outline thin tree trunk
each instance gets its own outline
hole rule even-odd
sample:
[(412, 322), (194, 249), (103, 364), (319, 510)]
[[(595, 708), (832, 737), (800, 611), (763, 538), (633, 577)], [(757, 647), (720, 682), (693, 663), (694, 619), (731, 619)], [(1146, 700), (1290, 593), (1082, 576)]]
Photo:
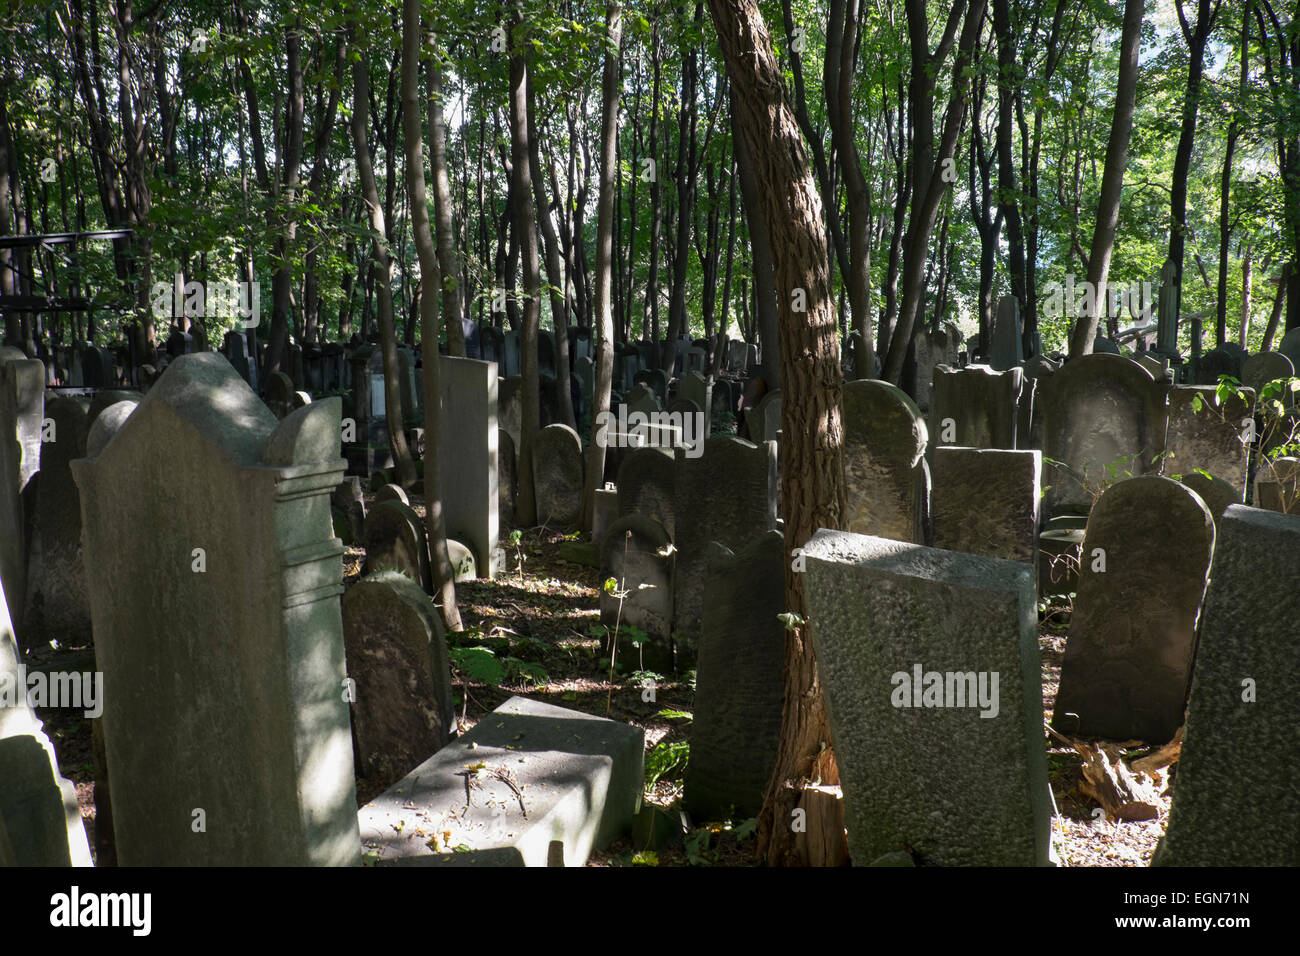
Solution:
[[(439, 284), (440, 267), (430, 224), (424, 172), (418, 83), (421, 30), (420, 0), (403, 0), (401, 90), (404, 123), (406, 162), (405, 176), (412, 222), (412, 233), (421, 269), (422, 291), (420, 297), (422, 364), (424, 399), (425, 444), (423, 481), (426, 510), (426, 531), (429, 547), (433, 581), (444, 622), (449, 630), (458, 631), (463, 629), (457, 605), (453, 574), (446, 538), (446, 523), (441, 495), (440, 450), (441, 408), (440, 357), (437, 345), (439, 300), (435, 290)], [(451, 320), (459, 321), (455, 308), (448, 315)]]
[[(461, 265), (454, 237), (451, 193), (446, 154), (446, 127), (443, 110), (442, 70), (438, 52), (428, 60), (426, 69), (429, 95), (427, 107), (430, 141), (430, 163), (434, 181), (435, 239), (441, 283), (442, 313), (446, 325), (449, 355), (461, 357), (466, 355), (464, 319), (469, 313), (463, 302), (465, 291), (460, 281)], [(408, 157), (408, 164), (414, 161)]]
[(602, 487), (605, 464), (605, 446), (597, 439), (600, 429), (598, 422), (610, 409), (614, 356), (614, 319), (611, 300), (614, 263), (612, 239), (614, 195), (616, 189), (615, 172), (620, 85), (620, 59), (613, 51), (619, 50), (622, 27), (619, 0), (611, 0), (606, 9), (607, 44), (602, 79), (601, 163), (597, 212), (595, 283), (596, 360), (592, 415), (592, 434), (588, 445), (583, 497), (583, 528), (588, 531), (593, 529), (596, 491)]

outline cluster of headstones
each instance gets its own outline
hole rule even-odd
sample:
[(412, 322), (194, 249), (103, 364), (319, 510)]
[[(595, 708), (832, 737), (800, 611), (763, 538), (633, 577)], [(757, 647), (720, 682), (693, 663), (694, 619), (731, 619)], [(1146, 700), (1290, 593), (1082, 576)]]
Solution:
[[(352, 497), (341, 451), (341, 402), (335, 397), (302, 405), (279, 419), (216, 352), (178, 357), (145, 396), (45, 397), (41, 363), (6, 351), (0, 357), (0, 502), (6, 513), (0, 579), (0, 680), (7, 686), (20, 676), (23, 642), (93, 635), (95, 667), (104, 677), (103, 712), (96, 729), (111, 776), (112, 812), (96, 821), (113, 834), (119, 864), (356, 864), (364, 846), (383, 859), (418, 857), (445, 863), (426, 837), (382, 823), (387, 814), (411, 812), (412, 786), (421, 784), (423, 823), (457, 821), (455, 845), (510, 848), (502, 860), (458, 853), (453, 862), (582, 863), (590, 849), (624, 829), (640, 803), (643, 743), (640, 730), (545, 705), (510, 700), (484, 728), (455, 743), (448, 655), (436, 606), (421, 585), (394, 571), (376, 570), (342, 596), (342, 543), (334, 533), (331, 499)], [(0, 863), (89, 863), (76, 800), (23, 696), (21, 706), (0, 710)], [(457, 396), (457, 428), (480, 432), (478, 447), (466, 433), (447, 437), (459, 453), (442, 477), (452, 519), (457, 474), (494, 506), (495, 369), (480, 360), (443, 359), (443, 388)], [(498, 820), (499, 800), (464, 807), (466, 747), (477, 763), (497, 768), (523, 793), (527, 808)], [(371, 788), (389, 790), (357, 816), (354, 768)], [(394, 487), (370, 516), (344, 511), (366, 536), (377, 515), (403, 497)], [(38, 475), (30, 542), (8, 532), (22, 529)]]

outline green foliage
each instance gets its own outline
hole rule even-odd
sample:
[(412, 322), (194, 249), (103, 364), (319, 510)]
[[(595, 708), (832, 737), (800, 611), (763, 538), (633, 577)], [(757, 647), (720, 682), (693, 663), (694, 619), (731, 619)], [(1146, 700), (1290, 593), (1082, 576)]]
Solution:
[(677, 777), (685, 768), (688, 762), (690, 749), (689, 741), (660, 742), (645, 756), (645, 779), (647, 788), (653, 788), (661, 779)]

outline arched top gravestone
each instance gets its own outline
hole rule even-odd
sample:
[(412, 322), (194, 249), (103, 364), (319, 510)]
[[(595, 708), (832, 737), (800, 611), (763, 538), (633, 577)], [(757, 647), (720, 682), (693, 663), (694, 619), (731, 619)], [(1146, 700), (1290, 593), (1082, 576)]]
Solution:
[(845, 530), (923, 544), (928, 485), (924, 456), (929, 438), (925, 420), (915, 403), (900, 389), (885, 381), (864, 379), (845, 383), (842, 391), (847, 512)]
[(544, 524), (563, 527), (571, 526), (580, 519), (584, 469), (581, 441), (575, 430), (564, 424), (551, 424), (540, 430), (534, 439), (533, 452), (533, 475), (538, 520)]
[(1289, 378), (1295, 375), (1295, 367), (1290, 359), (1284, 353), (1274, 351), (1249, 354), (1243, 365), (1241, 379), (1244, 386), (1255, 390), (1257, 394), (1262, 386), (1272, 381)]
[[(340, 452), (340, 404), (336, 397), (301, 408), (279, 423), (224, 357), (213, 352), (178, 357), (105, 444), (71, 465), (81, 497), (85, 562), (99, 668), (105, 673), (103, 729), (108, 763), (113, 767), (114, 830), (121, 865), (347, 865), (359, 861), (350, 725), (341, 687), (345, 671), (339, 604), (342, 587), (342, 545), (333, 534), (329, 497), (345, 471)], [(194, 808), (204, 809), (207, 831), (192, 828)]]
[(1200, 497), (1187, 486), (1158, 475), (1125, 480), (1107, 489), (1091, 511), (1083, 543), (1077, 591), (1052, 725), (1064, 734), (1117, 740), (1138, 739), (1154, 745), (1168, 742), (1182, 723), (1195, 648), (1196, 626), (1206, 586), (1215, 537), (1213, 516)]
[(1119, 355), (1093, 354), (1073, 359), (1041, 383), (1035, 400), (1041, 403), (1044, 462), (1044, 484), (1048, 486), (1045, 504), (1046, 515), (1089, 512), (1095, 491), (1111, 478), (1111, 470), (1122, 476), (1126, 470), (1137, 476), (1156, 471), (1155, 460), (1164, 448), (1167, 388), (1155, 382), (1152, 374), (1135, 361)]
[(676, 470), (674, 454), (670, 449), (654, 447), (633, 448), (626, 452), (617, 474), (619, 517), (637, 514), (657, 520), (672, 539), (675, 533), (675, 480)]

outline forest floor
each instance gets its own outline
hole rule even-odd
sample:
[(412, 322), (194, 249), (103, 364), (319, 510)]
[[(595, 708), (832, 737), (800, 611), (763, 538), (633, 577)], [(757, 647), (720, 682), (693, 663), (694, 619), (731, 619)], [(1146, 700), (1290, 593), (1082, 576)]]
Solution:
[[(457, 597), (466, 631), (449, 639), (452, 648), (487, 647), (504, 666), (504, 677), (494, 686), (454, 669), (453, 682), (462, 732), (514, 694), (633, 724), (644, 731), (648, 781), (644, 800), (667, 809), (680, 801), (694, 699), (694, 672), (656, 676), (653, 703), (644, 699), (643, 674), (615, 672), (613, 682), (598, 611), (600, 584), (598, 570), (577, 561), (582, 543), (578, 536), (544, 529), (525, 530), (517, 548), (507, 544), (507, 570), (494, 581), (478, 580), (457, 585)], [(1082, 758), (1074, 749), (1048, 738), (1047, 762), (1053, 799), (1052, 842), (1059, 863), (1067, 866), (1146, 867), (1165, 828), (1170, 803), (1167, 792), (1159, 799), (1157, 819), (1138, 822), (1097, 819), (1096, 803), (1080, 792)], [(644, 852), (626, 837), (591, 857), (588, 866), (756, 865), (753, 820), (697, 821), (678, 845)], [(94, 773), (90, 725), (77, 711), (39, 710), (66, 777), (75, 783), (89, 838), (94, 847)], [(1046, 608), (1039, 638), (1045, 715), (1050, 719), (1065, 645), (1067, 609)], [(86, 670), (93, 651), (88, 647), (68, 647), (36, 654), (29, 668)], [(361, 578), (365, 551), (350, 546), (344, 557), (345, 587)], [(362, 778), (357, 783), (359, 805), (378, 795), (378, 789)], [(423, 501), (412, 495), (411, 506), (423, 515)]]

